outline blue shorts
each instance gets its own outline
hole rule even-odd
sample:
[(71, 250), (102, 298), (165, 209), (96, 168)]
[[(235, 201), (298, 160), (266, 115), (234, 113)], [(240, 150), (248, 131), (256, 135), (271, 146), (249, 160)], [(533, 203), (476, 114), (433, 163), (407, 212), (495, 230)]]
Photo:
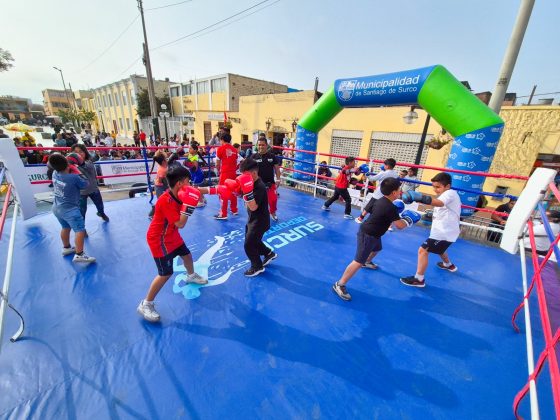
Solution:
[(67, 229), (71, 228), (74, 232), (78, 232), (85, 231), (85, 225), (84, 218), (81, 213), (79, 207), (74, 208), (70, 209), (60, 209), (56, 207), (53, 207), (53, 213), (58, 220), (63, 229)]

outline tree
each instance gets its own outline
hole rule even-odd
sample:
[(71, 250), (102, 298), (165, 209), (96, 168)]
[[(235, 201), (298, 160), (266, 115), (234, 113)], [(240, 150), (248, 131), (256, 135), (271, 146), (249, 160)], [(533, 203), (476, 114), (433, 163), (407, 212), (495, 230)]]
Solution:
[[(137, 106), (136, 110), (140, 118), (146, 118), (151, 116), (149, 97), (147, 89), (140, 88), (136, 98)], [(157, 108), (156, 113), (158, 114), (161, 109), (161, 105), (163, 104), (167, 105), (169, 111), (171, 108), (171, 105), (169, 96), (166, 92), (163, 97), (156, 97), (156, 104)]]
[(57, 115), (61, 118), (63, 123), (65, 124), (69, 122), (73, 122), (77, 120), (78, 116), (76, 112), (72, 109), (61, 109), (57, 111)]
[(90, 123), (96, 120), (96, 113), (93, 111), (80, 110), (78, 117), (78, 120), (85, 123)]
[(0, 72), (8, 71), (13, 65), (14, 64), (10, 63), (14, 61), (14, 59), (9, 51), (0, 48)]

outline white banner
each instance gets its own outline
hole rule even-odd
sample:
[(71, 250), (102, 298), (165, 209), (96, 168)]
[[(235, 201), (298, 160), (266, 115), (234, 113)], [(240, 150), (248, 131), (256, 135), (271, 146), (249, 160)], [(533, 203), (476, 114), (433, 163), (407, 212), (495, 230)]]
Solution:
[[(103, 178), (104, 185), (111, 185), (127, 183), (146, 183), (147, 181), (145, 164), (143, 161), (137, 162), (132, 162), (124, 160), (125, 161), (118, 161), (96, 165), (101, 168), (101, 172), (102, 176), (115, 175), (121, 175), (135, 173), (142, 173), (141, 175), (109, 178)], [(152, 162), (148, 162), (149, 169), (151, 169)], [(157, 163), (153, 170), (157, 172)], [(152, 181), (153, 179), (155, 174), (152, 174)]]
[[(37, 181), (48, 181), (47, 172), (47, 165), (42, 165), (40, 166), (26, 166), (25, 171), (27, 175), (30, 182)], [(42, 184), (31, 184), (31, 190), (33, 194), (48, 192), (52, 192), (52, 188), (49, 188), (49, 183)]]

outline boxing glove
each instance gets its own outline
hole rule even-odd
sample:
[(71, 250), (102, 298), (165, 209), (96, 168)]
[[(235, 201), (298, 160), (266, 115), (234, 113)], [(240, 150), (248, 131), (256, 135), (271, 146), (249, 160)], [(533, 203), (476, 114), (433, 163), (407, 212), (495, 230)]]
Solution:
[(77, 153), (74, 152), (69, 154), (66, 157), (68, 164), (78, 166), (82, 165), (84, 162), (80, 155)]
[(221, 200), (226, 200), (230, 198), (231, 198), (232, 192), (226, 185), (219, 185), (216, 187), (210, 187), (208, 188), (210, 196), (211, 195), (218, 195)]
[(224, 184), (229, 190), (233, 194), (237, 196), (241, 193), (240, 187), (238, 181), (233, 179), (225, 179)]
[(82, 175), (82, 174), (78, 168), (74, 165), (73, 164), (69, 164), (68, 166), (68, 170), (70, 174)]
[(421, 219), (421, 215), (418, 213), (410, 210), (406, 210), (402, 212), (401, 216), (401, 220), (404, 220), (408, 227), (410, 227)]
[(399, 214), (400, 215), (405, 209), (405, 203), (401, 200), (398, 199), (393, 201), (393, 205), (396, 207)]
[(405, 204), (409, 204), (413, 202), (420, 202), (424, 204), (428, 204), (428, 205), (432, 203), (432, 197), (421, 193), (416, 191), (408, 191), (404, 193), (403, 193), (401, 198), (402, 200)]
[(383, 164), (380, 165), (380, 170), (383, 171), (385, 171), (385, 165)]
[(188, 217), (192, 215), (195, 209), (198, 204), (201, 194), (198, 189), (190, 186), (186, 186), (179, 190), (178, 194), (178, 198), (183, 204), (180, 212)]
[(248, 202), (254, 200), (254, 182), (251, 173), (245, 172), (236, 178), (239, 185), (243, 194), (243, 201)]
[(359, 169), (361, 173), (368, 174), (366, 173), (370, 172), (369, 166), (367, 164), (363, 164), (361, 165), (360, 165)]

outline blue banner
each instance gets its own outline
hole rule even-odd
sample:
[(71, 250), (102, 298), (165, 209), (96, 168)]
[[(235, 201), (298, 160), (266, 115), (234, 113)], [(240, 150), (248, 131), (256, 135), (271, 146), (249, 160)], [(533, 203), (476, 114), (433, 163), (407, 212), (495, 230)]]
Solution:
[(394, 105), (416, 104), (419, 92), (427, 78), (433, 70), (435, 66), (428, 67), (405, 71), (380, 75), (354, 78), (339, 79), (335, 81), (334, 88), (337, 101), (342, 107), (360, 107)]
[[(317, 148), (318, 134), (308, 130), (298, 125), (296, 132), (296, 149), (298, 149), (316, 152)], [(315, 173), (315, 165), (316, 155), (314, 154), (299, 152), (295, 152), (295, 159), (302, 160), (310, 163), (294, 162), (294, 169), (311, 173)], [(293, 178), (300, 180), (310, 180), (314, 179), (314, 175), (308, 175), (295, 172), (293, 174)]]
[[(488, 172), (503, 130), (503, 124), (493, 126), (484, 128), (456, 137), (448, 158), (447, 167), (451, 169), (456, 169), (477, 172)], [(486, 177), (468, 174), (463, 174), (451, 173), (452, 177), (452, 186), (455, 187), (476, 190), (482, 190)], [(478, 194), (457, 191), (463, 204), (475, 207), (479, 198)], [(462, 209), (462, 216), (470, 215), (475, 211), (471, 209)]]

